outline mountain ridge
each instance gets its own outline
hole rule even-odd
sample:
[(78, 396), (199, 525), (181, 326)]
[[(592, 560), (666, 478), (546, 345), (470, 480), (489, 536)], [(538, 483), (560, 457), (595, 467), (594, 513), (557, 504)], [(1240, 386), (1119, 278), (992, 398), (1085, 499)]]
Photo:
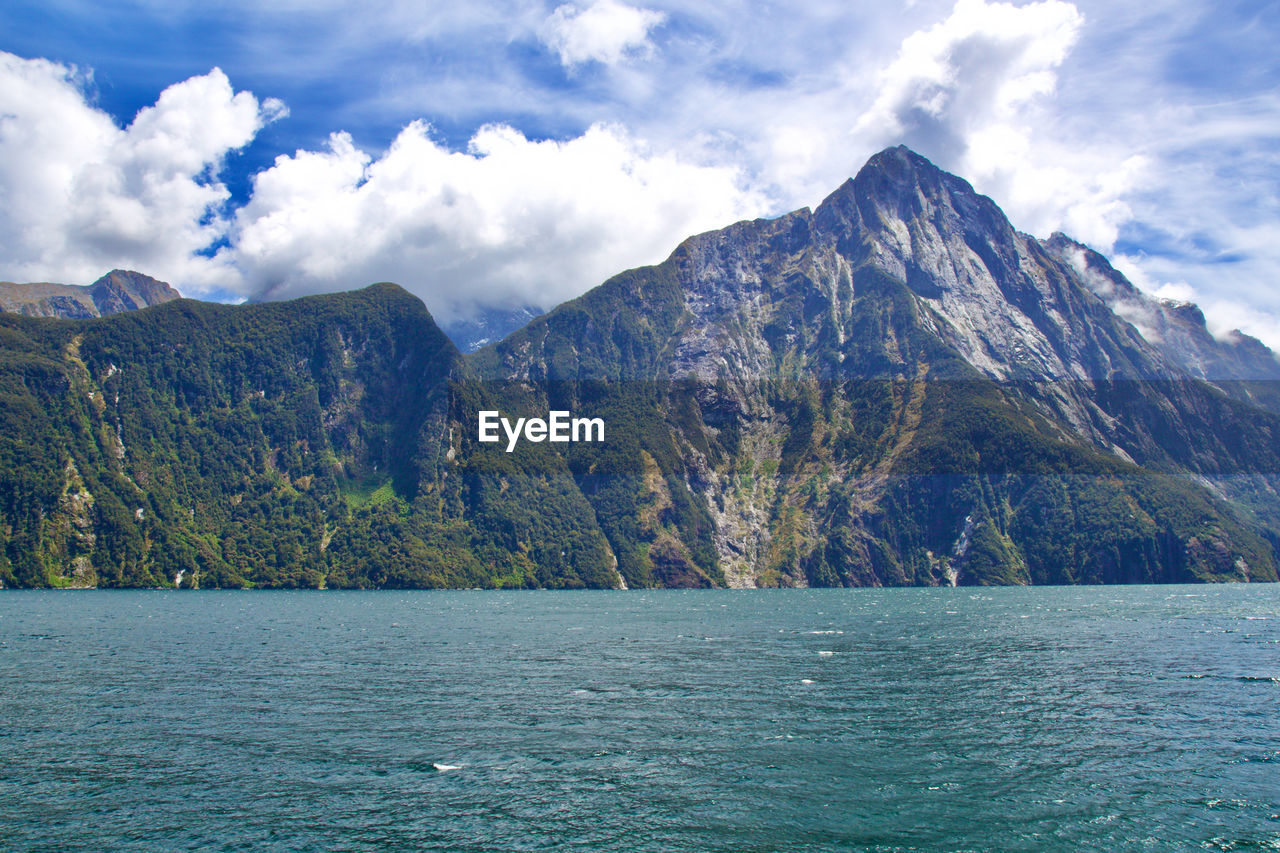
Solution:
[[(1038, 431), (1114, 458), (1203, 477), (1226, 471), (1275, 472), (1275, 421), (1264, 414), (1250, 436), (1265, 453), (1242, 463), (1238, 452), (1219, 446), (1201, 458), (1187, 459), (1188, 436), (1214, 437), (1225, 417), (1216, 387), (1203, 386), (1119, 317), (1036, 239), (1015, 231), (992, 202), (905, 148), (882, 152), (813, 211), (800, 210), (774, 220), (754, 220), (687, 239), (663, 264), (622, 274), (473, 357), (480, 373), (495, 379), (556, 383), (698, 380), (696, 400), (683, 400), (703, 417), (691, 434), (672, 430), (693, 466), (665, 471), (667, 492), (690, 482), (708, 506), (722, 507), (715, 525), (719, 562), (743, 566), (740, 577), (778, 572), (797, 583), (806, 579), (800, 560), (779, 558), (778, 541), (811, 553), (823, 524), (848, 530), (849, 519), (831, 517), (828, 504), (801, 515), (809, 534), (759, 535), (760, 522), (780, 510), (735, 492), (714, 458), (738, 447), (716, 448), (716, 431), (728, 420), (759, 453), (753, 464), (779, 470), (789, 454), (761, 451), (769, 442), (826, 455), (790, 428), (790, 419), (813, 420), (812, 399), (771, 400), (764, 382), (816, 380), (826, 397), (833, 382), (856, 380), (880, 392), (891, 386), (899, 420), (927, 397), (906, 393), (917, 383), (940, 398), (948, 381), (977, 383), (990, 398), (982, 407), (1033, 406), (1045, 423)], [(880, 507), (888, 469), (858, 470), (847, 462), (839, 480), (869, 487), (839, 499)], [(649, 530), (650, 539), (696, 540), (700, 519), (690, 518), (681, 529)], [(929, 465), (972, 475), (982, 467), (981, 454), (964, 463), (934, 454)], [(887, 548), (882, 537), (865, 531), (862, 561)], [(904, 429), (888, 455), (908, 458), (913, 445)], [(923, 576), (894, 567), (899, 555), (885, 560), (899, 581)], [(1257, 485), (1264, 505), (1274, 504), (1274, 483)], [(965, 515), (947, 521), (958, 542)], [(671, 413), (647, 424), (652, 431), (677, 418)], [(788, 512), (803, 504), (793, 493), (784, 503)], [(773, 490), (789, 488), (774, 475)], [(1200, 412), (1219, 412), (1212, 424)], [(963, 424), (938, 425), (957, 432)]]
[[(904, 147), (882, 151), (817, 207), (691, 236), (663, 264), (628, 270), (468, 356), (447, 340), (421, 302), (392, 284), (294, 302), (206, 309), (185, 301), (85, 324), (0, 316), (0, 392), (8, 398), (0, 471), (0, 581), (10, 585), (501, 586), (782, 586), (1275, 580), (1280, 530), (1280, 423), (1269, 351), (1252, 341), (1216, 342), (1197, 312), (1151, 301), (1087, 248), (1062, 236), (1043, 241), (1015, 230), (996, 204)], [(529, 418), (562, 409), (604, 420), (607, 441), (590, 444), (523, 443), (512, 451), (476, 440), (476, 415), (482, 408)], [(1163, 323), (1153, 343), (1122, 312)]]

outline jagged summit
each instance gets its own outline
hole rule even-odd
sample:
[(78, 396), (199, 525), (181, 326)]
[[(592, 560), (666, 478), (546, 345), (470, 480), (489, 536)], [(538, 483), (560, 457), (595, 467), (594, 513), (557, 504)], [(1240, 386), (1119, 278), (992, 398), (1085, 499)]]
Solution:
[[(871, 213), (876, 209), (889, 209), (899, 218), (910, 218), (938, 206), (959, 207), (965, 215), (1000, 216), (998, 207), (989, 198), (979, 195), (968, 181), (941, 169), (929, 160), (906, 146), (901, 145), (885, 149), (871, 157), (855, 176), (847, 180), (820, 204), (815, 213), (821, 219), (827, 207), (844, 213), (845, 222), (860, 220), (874, 224), (875, 216)], [(848, 215), (856, 208), (857, 216)]]
[[(638, 535), (626, 499), (614, 493), (597, 508), (610, 535), (637, 548), (651, 539), (647, 558), (634, 550), (618, 556), (629, 586), (661, 578), (714, 578), (718, 566), (729, 584), (765, 583), (778, 571), (789, 582), (887, 583), (932, 581), (1007, 582), (1017, 579), (1137, 578), (1214, 558), (1198, 552), (1163, 552), (1159, 531), (1179, 529), (1189, 517), (1154, 495), (1178, 493), (1185, 507), (1200, 500), (1172, 485), (1124, 480), (1133, 464), (1206, 483), (1280, 523), (1269, 475), (1280, 467), (1274, 384), (1234, 383), (1239, 363), (1212, 362), (1141, 321), (1147, 298), (1100, 258), (1080, 257), (1065, 237), (1043, 241), (1017, 230), (993, 201), (907, 148), (883, 151), (814, 210), (741, 223), (686, 239), (662, 265), (625, 272), (473, 356), (479, 374), (564, 391), (580, 382), (605, 382), (630, 391), (670, 380), (683, 390), (671, 398), (618, 406), (639, 436), (626, 457), (654, 459), (643, 480), (666, 484), (634, 504), (644, 522)], [(1148, 566), (1129, 576), (1132, 558), (1092, 557), (1093, 543), (1048, 555), (1055, 541), (1074, 540), (1073, 524), (1095, 531), (1099, 516), (1127, 528), (1135, 518), (1152, 518), (1152, 527), (1128, 540)], [(601, 462), (591, 459), (591, 489), (600, 489)], [(708, 514), (677, 509), (681, 493)], [(948, 529), (944, 540), (903, 531)], [(646, 502), (672, 509), (653, 515)]]
[(927, 158), (905, 146), (901, 145), (885, 149), (870, 158), (851, 181), (864, 194), (890, 198), (907, 190), (918, 190), (935, 195), (943, 190), (966, 196), (978, 196), (971, 184), (963, 178), (944, 171)]
[(1148, 343), (1192, 376), (1213, 381), (1263, 380), (1270, 381), (1280, 380), (1280, 360), (1264, 343), (1236, 329), (1220, 338), (1211, 333), (1202, 310), (1195, 303), (1157, 298), (1138, 289), (1101, 254), (1061, 232), (1055, 232), (1042, 244), (1050, 253), (1068, 264), (1080, 277), (1082, 282), (1117, 315), (1135, 327)]
[[(983, 371), (997, 377), (1037, 374), (1047, 378), (1175, 377), (1184, 373), (1209, 380), (1280, 380), (1280, 360), (1259, 341), (1237, 332), (1221, 340), (1211, 335), (1197, 306), (1170, 306), (1136, 288), (1101, 255), (1059, 231), (1042, 241), (1018, 231), (991, 198), (978, 194), (966, 180), (946, 172), (904, 145), (882, 150), (820, 205), (813, 215), (816, 229), (829, 235), (851, 261), (871, 263), (903, 281), (947, 322), (943, 334)], [(1109, 310), (1100, 313), (1095, 299)]]

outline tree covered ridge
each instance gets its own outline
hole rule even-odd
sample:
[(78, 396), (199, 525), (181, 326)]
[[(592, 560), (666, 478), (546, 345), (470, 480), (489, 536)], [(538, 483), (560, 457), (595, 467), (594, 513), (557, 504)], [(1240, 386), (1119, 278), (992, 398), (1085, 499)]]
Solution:
[(0, 512), (0, 580), (17, 586), (338, 586), (611, 585), (605, 548), (590, 536), (586, 506), (540, 482), (505, 485), (505, 492), (523, 491), (530, 518), (506, 518), (494, 507), (490, 482), (446, 467), (455, 404), (452, 389), (465, 384), (467, 366), (418, 300), (392, 284), (280, 304), (222, 306), (185, 300), (103, 320), (59, 321), (0, 316)]

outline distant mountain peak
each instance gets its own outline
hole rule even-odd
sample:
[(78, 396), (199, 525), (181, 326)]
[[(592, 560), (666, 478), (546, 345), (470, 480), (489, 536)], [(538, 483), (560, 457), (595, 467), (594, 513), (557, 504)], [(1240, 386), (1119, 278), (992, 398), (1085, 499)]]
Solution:
[(1236, 329), (1223, 336), (1213, 334), (1200, 307), (1190, 301), (1162, 299), (1146, 293), (1135, 286), (1100, 253), (1061, 232), (1054, 232), (1042, 245), (1053, 255), (1063, 260), (1079, 274), (1084, 284), (1115, 313), (1138, 329), (1144, 339), (1193, 376), (1211, 380), (1280, 380), (1280, 361), (1264, 343)]
[(473, 352), (489, 344), (499, 341), (544, 313), (543, 309), (532, 305), (524, 305), (508, 309), (502, 308), (487, 308), (478, 310), (474, 315), (441, 324), (441, 328), (463, 352)]
[(0, 281), (0, 310), (36, 316), (45, 316), (75, 319), (105, 316), (161, 304), (180, 298), (181, 294), (167, 283), (135, 271), (115, 269), (88, 285), (82, 286), (41, 282), (23, 284)]
[(88, 290), (99, 310), (100, 316), (152, 306), (180, 298), (181, 294), (167, 283), (135, 271), (114, 269), (89, 286)]

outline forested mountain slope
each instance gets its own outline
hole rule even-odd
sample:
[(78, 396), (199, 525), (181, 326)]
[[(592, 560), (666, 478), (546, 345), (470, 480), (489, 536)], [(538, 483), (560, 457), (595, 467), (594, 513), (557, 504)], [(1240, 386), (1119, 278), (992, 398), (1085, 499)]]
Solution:
[[(1059, 234), (1044, 242), (1016, 231), (992, 201), (908, 149), (885, 150), (817, 208), (690, 237), (662, 264), (626, 272), (471, 355), (459, 354), (418, 300), (391, 284), (292, 302), (233, 307), (182, 301), (98, 320), (60, 321), (0, 315), (0, 582), (26, 586), (720, 586), (1169, 582), (1197, 580), (1275, 580), (1280, 529), (1280, 370), (1273, 354), (1253, 339), (1211, 337), (1197, 309), (1146, 298), (1099, 255)], [(604, 421), (604, 442), (478, 442), (478, 413), (545, 418), (553, 409)]]
[(451, 385), (465, 382), (467, 368), (420, 301), (393, 285), (376, 285), (362, 291), (263, 305), (223, 306), (185, 300), (107, 319), (79, 322), (0, 316), (0, 547), (0, 577), (7, 585), (144, 586), (175, 584), (213, 586), (471, 586), (504, 581), (521, 585), (612, 585), (616, 580), (603, 539), (593, 531), (589, 507), (571, 490), (548, 490), (544, 479), (500, 487), (449, 458)]

